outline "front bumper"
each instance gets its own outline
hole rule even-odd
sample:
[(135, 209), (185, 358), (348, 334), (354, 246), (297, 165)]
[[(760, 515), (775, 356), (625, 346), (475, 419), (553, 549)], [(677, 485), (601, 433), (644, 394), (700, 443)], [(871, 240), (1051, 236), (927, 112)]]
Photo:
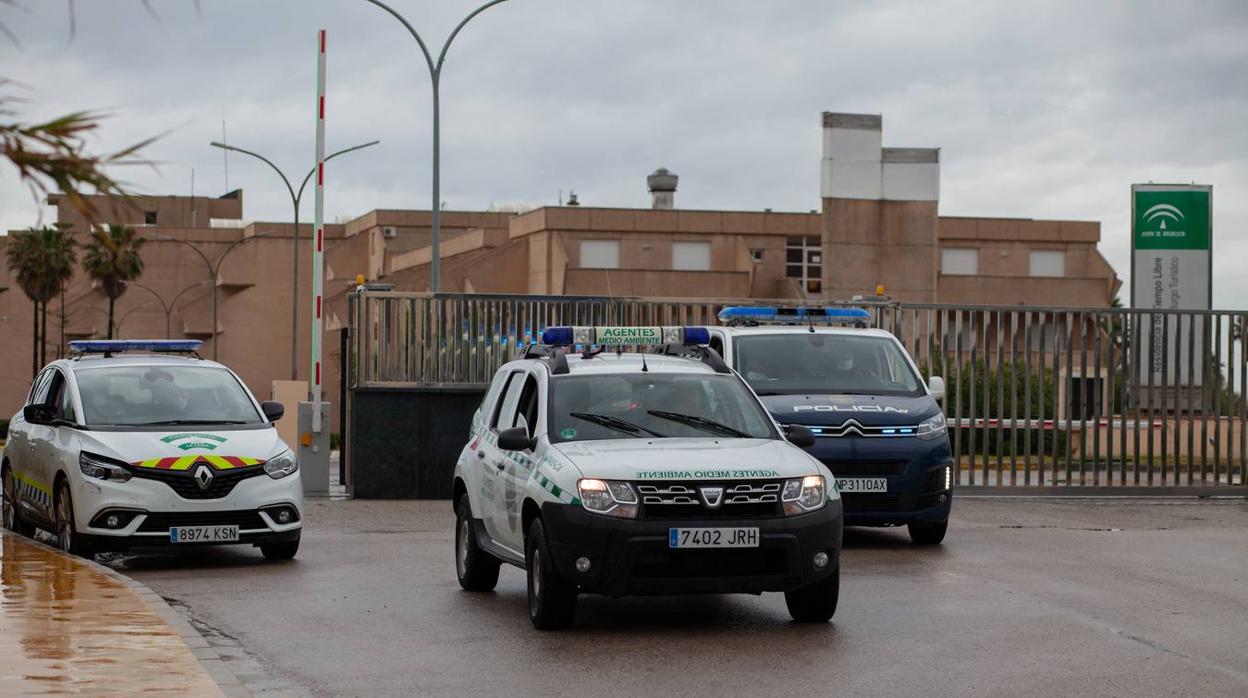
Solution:
[(842, 438), (820, 438), (809, 452), (827, 466), (836, 478), (883, 478), (887, 480), (887, 492), (841, 493), (844, 511), (844, 523), (848, 526), (892, 526), (912, 523), (945, 521), (949, 518), (953, 496), (952, 490), (946, 487), (946, 469), (953, 466), (951, 449), (947, 438), (926, 441), (915, 438), (885, 438), (846, 437)]
[[(249, 478), (238, 483), (226, 496), (214, 499), (184, 499), (164, 482), (135, 478), (123, 483), (76, 477), (72, 490), (78, 535), (102, 551), (121, 551), (134, 547), (176, 545), (170, 542), (169, 526), (239, 525), (239, 540), (228, 544), (263, 544), (291, 542), (299, 538), (303, 523), (303, 502), (301, 482), (297, 474), (276, 480), (264, 475)], [(139, 512), (126, 525), (118, 529), (110, 529), (100, 526), (98, 516), (111, 511)], [(268, 510), (283, 505), (294, 509), (296, 520), (286, 524), (278, 524)], [(220, 543), (182, 543), (177, 546), (211, 545)]]
[[(562, 575), (585, 591), (613, 596), (709, 593), (756, 593), (794, 590), (830, 575), (838, 568), (842, 534), (841, 502), (836, 499), (817, 512), (786, 518), (643, 520), (627, 520), (591, 514), (578, 505), (547, 503), (542, 506), (542, 515), (555, 563)], [(735, 527), (759, 527), (759, 548), (675, 550), (667, 547), (670, 527)], [(826, 552), (831, 560), (823, 570), (816, 570), (811, 559), (819, 551)], [(576, 558), (589, 557), (592, 569), (585, 574), (575, 569)]]

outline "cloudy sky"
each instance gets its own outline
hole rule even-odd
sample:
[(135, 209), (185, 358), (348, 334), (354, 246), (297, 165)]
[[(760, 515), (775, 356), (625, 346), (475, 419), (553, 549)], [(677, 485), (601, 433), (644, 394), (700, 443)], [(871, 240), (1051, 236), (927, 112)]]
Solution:
[[(552, 204), (574, 189), (586, 205), (647, 206), (644, 175), (663, 164), (681, 175), (677, 205), (686, 208), (806, 210), (819, 207), (820, 111), (883, 113), (886, 145), (942, 147), (942, 214), (1078, 219), (1102, 222), (1102, 251), (1125, 280), (1129, 273), (1129, 185), (1147, 180), (1214, 184), (1215, 306), (1248, 308), (1248, 63), (1248, 2), (1061, 1), (1031, 3), (971, 1), (873, 2), (690, 0), (511, 0), (474, 19), (450, 50), (442, 80), (443, 198), (450, 209), (475, 209), (495, 203)], [(227, 190), (221, 153), (206, 144), (221, 137), (223, 118), (230, 143), (264, 152), (291, 173), (306, 171), (313, 159), (314, 39), (317, 28), (329, 31), (328, 148), (333, 149), (378, 138), (383, 146), (335, 160), (325, 206), (329, 220), (377, 209), (429, 207), (431, 114), (430, 80), (416, 44), (396, 21), (363, 0), (200, 0), (151, 0), (155, 17), (137, 0), (78, 0), (73, 38), (64, 0), (19, 0), (17, 10), (0, 4), (0, 18), (21, 44), (0, 38), (0, 75), (24, 83), (22, 118), (34, 119), (80, 109), (107, 108), (113, 113), (96, 145), (105, 151), (165, 132), (146, 153), (161, 166), (121, 173), (143, 193), (189, 193), (215, 195)], [(248, 219), (289, 220), (289, 203), (275, 177), (254, 161), (230, 157), (227, 185), (245, 188)], [(389, 0), (436, 46), (476, 3), (458, 0)], [(0, 229), (33, 224), (41, 211), (7, 165), (0, 165)]]

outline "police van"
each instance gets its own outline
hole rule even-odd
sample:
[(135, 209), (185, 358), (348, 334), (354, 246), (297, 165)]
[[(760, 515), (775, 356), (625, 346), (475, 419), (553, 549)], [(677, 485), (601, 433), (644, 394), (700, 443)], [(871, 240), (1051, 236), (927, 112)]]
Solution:
[[(501, 562), (526, 570), (530, 620), (537, 629), (558, 629), (572, 623), (578, 594), (625, 595), (782, 592), (794, 620), (826, 622), (837, 609), (842, 521), (839, 494), (831, 471), (797, 445), (812, 445), (814, 436), (803, 426), (779, 427), (746, 384), (706, 346), (711, 337), (705, 328), (657, 327), (550, 327), (516, 359), (499, 368), (471, 424), (471, 433), (454, 468), (455, 558), (458, 581), (468, 591), (489, 591), (496, 586)], [(625, 352), (623, 347), (677, 344), (688, 357)]]
[(278, 435), (273, 423), (284, 414), (281, 403), (257, 401), (236, 374), (221, 364), (198, 357), (201, 340), (84, 340), (70, 342), (71, 357), (52, 362), (35, 377), (22, 409), (12, 418), (0, 465), (4, 528), (31, 536), (38, 527), (53, 532), (62, 551), (88, 557), (103, 551), (121, 551), (135, 546), (231, 544), (256, 545), (267, 559), (291, 559), (298, 551), (302, 525), (302, 487), (294, 454)]
[(925, 384), (914, 362), (894, 334), (864, 327), (870, 312), (863, 308), (727, 307), (719, 315), (722, 326), (711, 327), (709, 344), (753, 389), (780, 425), (803, 425), (813, 432), (816, 444), (807, 450), (834, 473), (841, 491), (846, 526), (907, 526), (913, 542), (938, 545), (945, 537), (952, 503), (952, 454), (940, 403), (946, 390), (942, 377), (933, 377)]

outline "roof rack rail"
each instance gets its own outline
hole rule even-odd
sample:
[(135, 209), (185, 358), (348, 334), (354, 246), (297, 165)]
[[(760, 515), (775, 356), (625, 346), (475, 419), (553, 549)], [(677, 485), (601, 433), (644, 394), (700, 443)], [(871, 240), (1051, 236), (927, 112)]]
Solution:
[(562, 375), (570, 372), (565, 353), (562, 347), (533, 343), (525, 346), (516, 359), (550, 359), (552, 375)]
[(675, 344), (670, 343), (657, 346), (653, 353), (669, 356), (677, 356), (697, 359), (711, 368), (717, 373), (731, 373), (731, 369), (722, 358), (719, 353), (709, 346), (697, 345)]

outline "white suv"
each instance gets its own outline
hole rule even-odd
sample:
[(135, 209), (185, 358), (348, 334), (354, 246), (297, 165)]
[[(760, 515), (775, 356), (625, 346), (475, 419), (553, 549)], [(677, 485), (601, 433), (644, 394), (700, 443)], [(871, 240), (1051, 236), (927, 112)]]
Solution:
[[(706, 328), (563, 328), (547, 328), (542, 342), (498, 370), (478, 412), (454, 473), (456, 569), (461, 587), (472, 592), (493, 590), (503, 561), (527, 570), (530, 619), (539, 630), (570, 625), (579, 592), (609, 595), (784, 592), (791, 616), (800, 621), (828, 621), (838, 605), (842, 514), (836, 482), (827, 468), (796, 445), (814, 443), (810, 431), (801, 426), (782, 431), (743, 380), (703, 345), (690, 348), (700, 359), (601, 350), (603, 344), (636, 345), (675, 341), (706, 345)], [(585, 351), (564, 353), (579, 344)]]
[(51, 363), (35, 378), (23, 409), (12, 418), (0, 468), (3, 485), (3, 522), (6, 528), (30, 535), (38, 526), (54, 533), (62, 550), (89, 557), (96, 552), (151, 545), (250, 544), (260, 547), (266, 559), (290, 559), (298, 550), (302, 524), (302, 489), (295, 459), (272, 425), (284, 412), (280, 403), (259, 403), (230, 369), (194, 355), (200, 341), (101, 341), (70, 342), (73, 357)]

